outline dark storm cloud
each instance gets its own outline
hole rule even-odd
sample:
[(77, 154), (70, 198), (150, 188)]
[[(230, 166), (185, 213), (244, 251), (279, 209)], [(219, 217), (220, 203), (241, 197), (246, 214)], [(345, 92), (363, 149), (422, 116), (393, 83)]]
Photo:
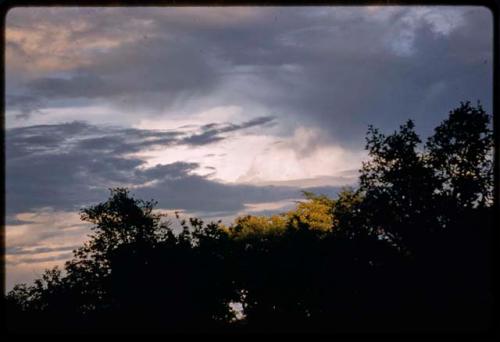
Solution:
[[(203, 13), (213, 15), (218, 9), (197, 9), (199, 18), (175, 8), (107, 11), (105, 15), (83, 11), (82, 18), (91, 24), (86, 30), (72, 30), (73, 38), (97, 37), (97, 32), (117, 38), (117, 29), (129, 22), (149, 22), (144, 27), (137, 24), (138, 38), (92, 55), (88, 64), (67, 72), (67, 77), (46, 76), (26, 82), (27, 94), (39, 100), (77, 98), (104, 99), (123, 107), (165, 109), (177, 101), (192, 100), (218, 91), (226, 96), (220, 103), (253, 104), (263, 105), (277, 115), (302, 123), (319, 126), (329, 133), (338, 143), (361, 143), (368, 123), (392, 129), (409, 117), (416, 119), (418, 128), (427, 134), (460, 100), (482, 101), (487, 110), (491, 110), (492, 90), (492, 14), (482, 7), (445, 8), (387, 7), (371, 11), (363, 7), (306, 8), (259, 8), (256, 15), (233, 21), (229, 20), (231, 13), (238, 14), (241, 9), (234, 9), (219, 18), (221, 22), (203, 20)], [(209, 130), (191, 138), (193, 144), (217, 140), (218, 136)], [(56, 22), (62, 27), (70, 23), (59, 17)], [(26, 107), (21, 111), (26, 115), (30, 107)]]
[(374, 15), (358, 8), (325, 10), (324, 15), (308, 17), (306, 9), (277, 11), (261, 18), (258, 24), (251, 27), (243, 26), (238, 30), (205, 31), (202, 38), (215, 43), (222, 59), (237, 70), (239, 66), (252, 66), (240, 75), (243, 82), (260, 84), (248, 90), (245, 96), (265, 105), (275, 113), (324, 128), (337, 143), (362, 144), (362, 138), (369, 123), (392, 129), (408, 118), (416, 119), (418, 130), (428, 133), (453, 107), (466, 100), (481, 100), (487, 109), (491, 110), (492, 90), (492, 14), (483, 8), (457, 9), (459, 15), (448, 24), (457, 26), (448, 32), (440, 32), (439, 27), (446, 17), (431, 20), (431, 15), (418, 15), (409, 8), (402, 8), (391, 13), (383, 20), (374, 20)]
[[(200, 167), (197, 163), (177, 162), (165, 165), (161, 164), (145, 169), (145, 161), (139, 157), (131, 157), (127, 154), (157, 147), (168, 148), (171, 144), (185, 144), (180, 133), (148, 130), (128, 129), (90, 125), (82, 122), (74, 122), (60, 125), (42, 125), (11, 129), (6, 131), (6, 182), (7, 216), (8, 222), (16, 224), (13, 214), (49, 207), (55, 210), (73, 211), (86, 205), (104, 200), (110, 187), (121, 186), (129, 187), (140, 197), (157, 199), (163, 208), (172, 208), (203, 212), (234, 212), (244, 208), (244, 203), (271, 201), (297, 197), (300, 193), (297, 187), (287, 187), (232, 185), (217, 182), (192, 173)], [(271, 119), (260, 118), (237, 125), (228, 124), (222, 130), (227, 133), (269, 123)]]
[[(392, 129), (408, 118), (416, 118), (418, 127), (426, 133), (447, 115), (448, 110), (465, 100), (481, 100), (491, 111), (492, 89), (492, 29), (491, 14), (484, 9), (479, 8), (463, 9), (463, 22), (449, 32), (441, 33), (433, 26), (426, 17), (412, 17), (408, 7), (395, 12), (382, 21), (375, 21), (367, 13), (357, 9), (339, 11), (349, 15), (342, 19), (334, 9), (323, 16), (308, 20), (300, 15), (308, 11), (292, 12), (290, 16), (279, 16), (275, 25), (260, 25), (256, 28), (234, 32), (218, 32), (213, 39), (221, 48), (221, 56), (233, 66), (248, 65), (253, 66), (241, 76), (243, 81), (258, 82), (261, 86), (250, 90), (245, 96), (254, 96), (257, 102), (263, 103), (275, 113), (295, 118), (303, 122), (313, 123), (327, 130), (338, 143), (361, 142), (368, 123)], [(243, 49), (237, 48), (248, 39), (251, 43), (252, 48)], [(206, 37), (214, 32), (208, 31)]]

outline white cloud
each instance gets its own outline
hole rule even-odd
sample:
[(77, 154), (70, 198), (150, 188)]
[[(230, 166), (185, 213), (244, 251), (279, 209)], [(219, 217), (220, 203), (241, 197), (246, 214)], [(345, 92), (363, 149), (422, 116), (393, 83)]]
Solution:
[(245, 203), (245, 210), (241, 211), (238, 215), (251, 214), (258, 214), (259, 212), (276, 211), (283, 212), (291, 209), (295, 206), (298, 201), (302, 200), (301, 198), (289, 199), (273, 202), (251, 203)]
[(463, 10), (452, 7), (438, 7), (433, 6), (429, 7), (416, 7), (408, 9), (398, 20), (393, 26), (394, 30), (390, 30), (387, 40), (396, 54), (403, 56), (411, 56), (415, 51), (415, 40), (417, 37), (417, 31), (423, 26), (428, 27), (437, 36), (447, 36), (455, 30), (465, 23)]
[[(219, 142), (195, 147), (183, 145), (177, 146), (169, 146), (162, 150), (148, 151), (141, 152), (134, 155), (146, 159), (147, 163), (144, 167), (152, 167), (158, 164), (168, 164), (180, 161), (200, 164), (199, 168), (192, 172), (199, 175), (209, 175), (210, 179), (226, 183), (271, 184), (278, 184), (285, 181), (321, 178), (319, 182), (308, 184), (321, 185), (341, 185), (354, 183), (356, 179), (346, 177), (342, 173), (347, 170), (358, 169), (366, 155), (364, 151), (354, 151), (324, 142), (325, 133), (316, 128), (297, 127), (290, 136), (281, 136), (273, 135), (273, 128), (232, 136)], [(187, 119), (181, 122), (187, 124), (194, 121)], [(215, 111), (207, 112), (220, 113)]]
[[(365, 153), (361, 151), (351, 151), (336, 145), (322, 143), (321, 137), (325, 134), (318, 129), (299, 127), (294, 132), (293, 136), (275, 141), (259, 153), (255, 155), (246, 173), (238, 177), (237, 181), (257, 184), (261, 183), (270, 184), (293, 180), (310, 179), (327, 176), (339, 176), (344, 170), (356, 169), (361, 166), (361, 162), (365, 157)], [(338, 183), (332, 184), (327, 181), (324, 185), (339, 185)]]
[(20, 224), (12, 225), (7, 225), (5, 230), (6, 246), (9, 247), (19, 246), (26, 247), (31, 247), (40, 245), (54, 247), (59, 247), (70, 244), (72, 245), (77, 244), (83, 241), (89, 231), (89, 225), (81, 221), (78, 212), (55, 211), (50, 208), (45, 208), (35, 212), (28, 212), (16, 214), (15, 219), (21, 222)]

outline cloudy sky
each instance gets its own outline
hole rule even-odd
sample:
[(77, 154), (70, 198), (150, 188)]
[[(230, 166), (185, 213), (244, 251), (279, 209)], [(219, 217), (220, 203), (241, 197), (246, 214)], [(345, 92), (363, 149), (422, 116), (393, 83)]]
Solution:
[(489, 113), (492, 105), (492, 14), (482, 7), (309, 7), (295, 8), (250, 7), (212, 8), (14, 8), (6, 17), (6, 198), (7, 286), (39, 276), (44, 268), (63, 263), (84, 240), (90, 228), (79, 221), (78, 209), (106, 199), (109, 187), (126, 186), (140, 198), (158, 200), (160, 208), (211, 219), (229, 220), (244, 213), (266, 214), (287, 210), (301, 197), (300, 188), (332, 195), (342, 186), (355, 184), (360, 163), (365, 158), (364, 135), (370, 123), (390, 133), (409, 117), (415, 120), (418, 132), (424, 137), (462, 100), (480, 101)]

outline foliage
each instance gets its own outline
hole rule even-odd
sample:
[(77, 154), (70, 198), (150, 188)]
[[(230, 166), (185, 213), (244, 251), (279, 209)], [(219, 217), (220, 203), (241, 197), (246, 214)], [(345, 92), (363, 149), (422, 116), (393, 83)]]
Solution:
[[(32, 285), (18, 284), (6, 296), (10, 328), (18, 332), (51, 330), (58, 321), (57, 331), (105, 331), (187, 332), (196, 331), (372, 331), (461, 329), (467, 331), (484, 327), (491, 301), (487, 259), (493, 212), (493, 139), (488, 116), (480, 106), (473, 107), (467, 102), (450, 112), (449, 118), (439, 125), (423, 147), (412, 120), (407, 122), (391, 135), (386, 136), (373, 127), (368, 130), (366, 147), (370, 157), (361, 167), (359, 188), (344, 188), (334, 199), (304, 191), (305, 200), (297, 203), (293, 210), (270, 216), (241, 216), (228, 226), (215, 222), (207, 223), (197, 218), (182, 220), (176, 215), (183, 231), (175, 232), (163, 214), (155, 211), (156, 202), (136, 199), (124, 188), (112, 189), (107, 201), (81, 210), (81, 219), (94, 224), (90, 238), (65, 265), (64, 270), (48, 270)], [(232, 307), (236, 302), (243, 306), (243, 318), (238, 320)]]
[(296, 208), (284, 213), (268, 216), (260, 216), (248, 215), (236, 218), (234, 224), (229, 227), (223, 227), (223, 229), (236, 239), (247, 239), (251, 237), (278, 236), (283, 235), (287, 229), (299, 229), (300, 226), (306, 225), (308, 229), (326, 232), (330, 231), (333, 226), (333, 220), (332, 209), (335, 201), (324, 195), (318, 195), (305, 191), (303, 193), (307, 201), (301, 201), (297, 203)]
[(435, 133), (428, 141), (426, 145), (428, 152), (428, 162), (436, 172), (436, 176), (440, 183), (439, 194), (448, 199), (449, 203), (454, 204), (461, 208), (469, 208), (475, 206), (483, 207), (492, 203), (493, 196), (493, 133), (490, 127), (490, 117), (479, 104), (477, 108), (471, 106), (469, 102), (465, 102), (449, 113), (449, 118), (444, 121), (435, 129)]

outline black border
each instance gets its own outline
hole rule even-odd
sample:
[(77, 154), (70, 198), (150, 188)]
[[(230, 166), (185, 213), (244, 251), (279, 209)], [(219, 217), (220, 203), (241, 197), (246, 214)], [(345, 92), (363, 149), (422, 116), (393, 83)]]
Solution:
[[(32, 341), (41, 337), (52, 340), (72, 341), (77, 340), (87, 341), (116, 339), (151, 340), (205, 340), (225, 341), (242, 340), (246, 341), (275, 340), (291, 341), (295, 339), (307, 341), (377, 340), (398, 341), (460, 341), (464, 340), (479, 341), (497, 340), (500, 336), (500, 325), (498, 289), (500, 233), (500, 202), (499, 174), (500, 164), (500, 153), (498, 148), (500, 141), (500, 115), (496, 113), (500, 108), (499, 64), (500, 26), (500, 0), (401, 0), (397, 1), (341, 0), (282, 1), (270, 0), (265, 1), (253, 0), (242, 1), (234, 0), (178, 0), (65, 0), (0, 0), (0, 47), (2, 58), (0, 69), (0, 99), (0, 128), (1, 132), (0, 147), (0, 191), (3, 195), (0, 201), (0, 247), (2, 304), (4, 305), (5, 282), (5, 67), (5, 19), (9, 10), (16, 7), (44, 7), (53, 6), (76, 7), (117, 7), (200, 6), (315, 6), (323, 5), (346, 6), (377, 5), (381, 6), (396, 5), (422, 5), (483, 6), (491, 11), (493, 19), (493, 96), (494, 162), (494, 203), (495, 213), (494, 222), (491, 228), (490, 255), (490, 268), (492, 279), (492, 291), (493, 295), (492, 312), (489, 330), (476, 333), (387, 333), (361, 334), (311, 333), (303, 334), (281, 333), (252, 333), (244, 334), (226, 333), (206, 334), (195, 332), (189, 334), (133, 335), (119, 334), (111, 335), (77, 334), (69, 335), (56, 333), (40, 335), (31, 334), (21, 335), (10, 335), (4, 318), (2, 335), (8, 340), (25, 340)], [(8, 314), (2, 306), (3, 318)]]

